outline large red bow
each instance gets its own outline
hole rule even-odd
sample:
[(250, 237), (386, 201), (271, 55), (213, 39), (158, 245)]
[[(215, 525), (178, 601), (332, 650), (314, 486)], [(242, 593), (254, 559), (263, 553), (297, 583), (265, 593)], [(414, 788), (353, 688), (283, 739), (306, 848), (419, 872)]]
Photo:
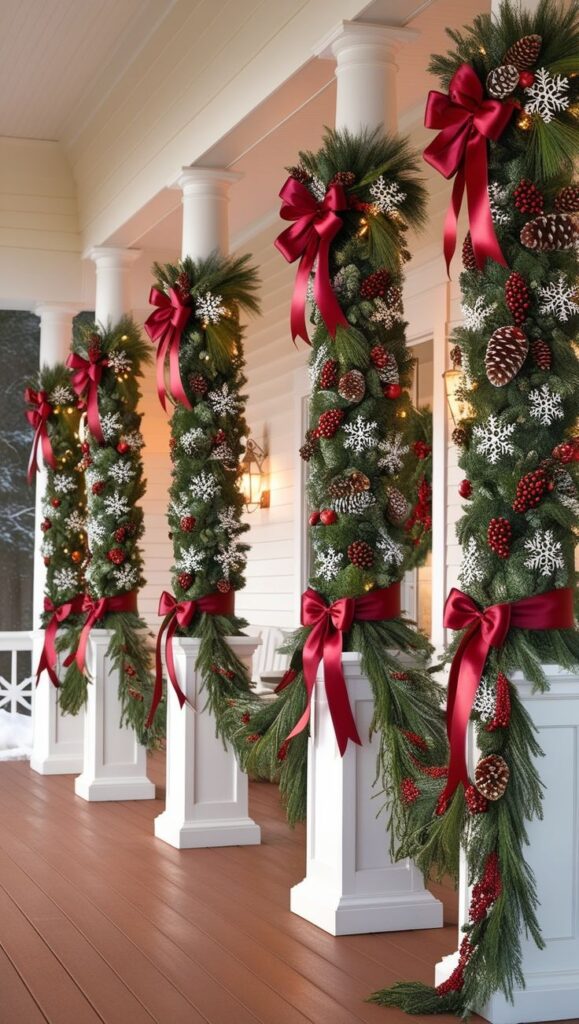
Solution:
[(175, 401), (191, 410), (191, 405), (184, 390), (179, 369), (179, 350), (182, 333), (191, 317), (191, 306), (183, 302), (175, 289), (171, 288), (168, 295), (155, 287), (150, 290), (149, 303), (157, 307), (150, 315), (143, 326), (152, 341), (158, 343), (156, 358), (157, 391), (162, 407), (166, 410), (165, 366), (167, 355), (169, 355), (169, 393)]
[(26, 418), (35, 431), (28, 467), (27, 476), (28, 484), (32, 483), (34, 474), (38, 469), (38, 447), (40, 442), (44, 463), (55, 470), (57, 464), (47, 429), (47, 421), (54, 409), (49, 402), (45, 391), (36, 391), (28, 387), (24, 394), (26, 403), (35, 407), (26, 411)]
[(497, 141), (507, 126), (515, 107), (511, 101), (500, 102), (492, 99), (484, 99), (483, 85), (471, 65), (463, 63), (452, 77), (448, 95), (435, 91), (429, 92), (425, 115), (425, 127), (442, 130), (424, 152), (424, 159), (447, 179), (456, 176), (444, 226), (444, 253), (448, 271), (456, 245), (457, 220), (466, 186), (470, 234), (477, 265), (482, 270), (486, 258), (492, 258), (505, 267), (506, 263), (495, 234), (488, 194), (487, 139)]
[(156, 669), (154, 693), (152, 702), (145, 725), (148, 729), (153, 722), (162, 694), (163, 667), (162, 662), (162, 643), (163, 635), (166, 630), (165, 653), (168, 675), (181, 707), (185, 704), (187, 699), (178, 682), (174, 661), (173, 640), (177, 628), (187, 629), (197, 612), (215, 615), (228, 616), (234, 614), (235, 591), (231, 590), (225, 593), (218, 592), (206, 595), (197, 599), (179, 602), (169, 593), (164, 591), (161, 596), (157, 613), (165, 618), (157, 635), (156, 652)]
[(329, 333), (334, 338), (338, 326), (348, 326), (348, 322), (340, 307), (332, 288), (329, 272), (329, 255), (331, 242), (342, 226), (342, 220), (337, 212), (348, 209), (348, 202), (343, 186), (336, 184), (330, 185), (323, 200), (319, 203), (304, 185), (293, 177), (289, 177), (279, 193), (282, 203), (280, 214), (282, 219), (295, 222), (278, 236), (274, 244), (287, 261), (291, 263), (301, 257), (296, 277), (292, 299), (290, 324), (293, 341), (298, 335), (309, 345), (305, 316), (308, 280), (317, 256), (318, 261), (314, 281), (314, 298)]
[(342, 668), (343, 634), (349, 631), (354, 620), (382, 620), (395, 618), (400, 615), (400, 584), (396, 583), (390, 587), (370, 592), (358, 598), (343, 598), (329, 605), (319, 593), (309, 588), (302, 596), (301, 620), (303, 625), (312, 626), (303, 650), (303, 668), (307, 694), (307, 706), (301, 718), (287, 738), (291, 739), (305, 728), (310, 718), (311, 702), (319, 665), (323, 660), (326, 695), (340, 754), (344, 754), (349, 738), (357, 744), (361, 743), (351, 708)]
[(573, 627), (573, 597), (571, 588), (562, 588), (510, 603), (497, 604), (484, 609), (479, 608), (469, 596), (454, 587), (447, 598), (444, 615), (444, 626), (454, 630), (465, 630), (452, 662), (449, 679), (447, 709), (447, 728), (450, 750), (450, 757), (447, 783), (439, 801), (439, 807), (442, 812), (458, 785), (462, 783), (466, 788), (470, 783), (466, 758), (466, 740), (468, 723), (477, 689), (481, 680), (486, 660), (491, 647), (499, 648), (503, 646), (510, 628), (532, 629), (536, 630)]
[(86, 650), (90, 633), (96, 622), (109, 613), (137, 613), (137, 591), (132, 591), (113, 596), (107, 596), (96, 599), (87, 594), (82, 597), (81, 613), (86, 613), (87, 617), (83, 625), (76, 653), (72, 651), (64, 663), (65, 667), (75, 661), (80, 671), (84, 673), (86, 665)]
[(66, 365), (74, 371), (72, 375), (72, 385), (76, 394), (80, 397), (84, 397), (87, 407), (87, 418), (89, 430), (100, 445), (105, 443), (101, 425), (98, 403), (98, 389), (104, 367), (108, 365), (108, 359), (99, 352), (90, 350), (88, 360), (73, 351), (69, 356)]
[(36, 672), (36, 685), (38, 685), (42, 672), (46, 671), (53, 685), (58, 688), (60, 684), (55, 671), (57, 656), (55, 641), (59, 626), (72, 614), (81, 614), (83, 607), (83, 596), (79, 595), (71, 600), (56, 607), (49, 598), (45, 597), (44, 602), (44, 612), (52, 614), (44, 630), (44, 641)]

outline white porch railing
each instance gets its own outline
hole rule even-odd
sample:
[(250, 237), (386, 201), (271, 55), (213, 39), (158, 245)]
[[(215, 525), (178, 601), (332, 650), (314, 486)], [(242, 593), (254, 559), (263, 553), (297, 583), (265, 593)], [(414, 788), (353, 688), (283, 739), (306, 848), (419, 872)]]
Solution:
[(32, 662), (32, 632), (28, 631), (0, 632), (0, 709), (12, 713), (19, 713), (29, 716), (32, 711), (32, 698), (34, 682)]

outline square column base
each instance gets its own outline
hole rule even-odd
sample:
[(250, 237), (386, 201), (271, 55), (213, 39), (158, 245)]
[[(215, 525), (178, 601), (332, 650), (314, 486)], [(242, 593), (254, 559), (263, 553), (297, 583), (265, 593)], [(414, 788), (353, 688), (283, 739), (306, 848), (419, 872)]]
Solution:
[[(83, 767), (84, 709), (76, 716), (62, 714), (58, 704), (58, 691), (53, 685), (47, 673), (43, 672), (33, 692), (32, 706), (33, 737), (30, 764), (31, 769), (40, 775), (79, 774)], [(36, 631), (33, 640), (33, 664), (37, 664), (42, 650), (44, 639), (44, 631)], [(65, 655), (60, 655), (56, 674), (60, 672), (62, 659)]]
[(320, 887), (307, 879), (290, 889), (290, 909), (294, 913), (334, 936), (420, 929), (442, 928), (442, 906), (428, 891), (400, 896), (383, 894), (374, 896), (338, 895), (323, 892)]
[(259, 826), (250, 818), (223, 820), (200, 820), (185, 822), (180, 825), (172, 819), (166, 811), (154, 820), (154, 836), (179, 849), (218, 847), (250, 845), (259, 845), (261, 841), (261, 832)]

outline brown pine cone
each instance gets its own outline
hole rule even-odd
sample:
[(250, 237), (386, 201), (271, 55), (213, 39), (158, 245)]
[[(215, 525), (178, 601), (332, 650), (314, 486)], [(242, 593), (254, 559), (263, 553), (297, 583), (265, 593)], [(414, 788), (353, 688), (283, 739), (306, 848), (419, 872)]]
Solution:
[(575, 248), (579, 240), (579, 219), (575, 214), (555, 213), (537, 217), (525, 225), (521, 231), (520, 236), (521, 243), (531, 250), (540, 251), (557, 251)]
[(209, 385), (206, 379), (200, 374), (194, 374), (189, 379), (189, 386), (192, 392), (196, 394), (203, 395), (208, 391)]
[(343, 186), (345, 188), (349, 188), (354, 185), (357, 176), (351, 171), (338, 171), (333, 177), (330, 182), (330, 185), (335, 184)]
[(359, 370), (353, 369), (341, 376), (338, 383), (338, 392), (342, 398), (350, 402), (360, 402), (364, 396), (366, 388), (365, 378), (363, 373)]
[(497, 329), (490, 338), (485, 355), (485, 368), (487, 377), (490, 383), (497, 387), (505, 386), (517, 375), (523, 364), (529, 349), (529, 341), (521, 329), (514, 326), (505, 326)]
[(530, 350), (533, 361), (539, 369), (546, 371), (551, 368), (552, 358), (552, 353), (550, 347), (547, 342), (541, 339), (531, 341)]
[(558, 194), (554, 202), (554, 207), (557, 213), (572, 213), (579, 212), (579, 185), (573, 184), (562, 189)]
[(510, 95), (517, 87), (519, 83), (519, 72), (514, 64), (505, 63), (505, 64), (491, 70), (487, 76), (486, 82), (487, 92), (492, 96), (498, 99), (502, 99)]
[(390, 522), (394, 525), (400, 525), (405, 522), (408, 517), (410, 510), (408, 502), (399, 489), (393, 487), (388, 489), (386, 514)]
[(483, 758), (478, 763), (475, 770), (475, 784), (478, 790), (483, 796), (492, 801), (500, 799), (505, 794), (509, 779), (510, 771), (507, 763), (500, 755), (494, 754)]
[(463, 266), (466, 270), (470, 270), (472, 271), (477, 270), (477, 265), (471, 238), (470, 232), (467, 232), (462, 247), (462, 260)]
[(503, 62), (514, 65), (520, 71), (528, 69), (532, 67), (536, 64), (540, 51), (542, 43), (542, 39), (540, 35), (533, 34), (521, 38), (511, 45), (505, 54)]

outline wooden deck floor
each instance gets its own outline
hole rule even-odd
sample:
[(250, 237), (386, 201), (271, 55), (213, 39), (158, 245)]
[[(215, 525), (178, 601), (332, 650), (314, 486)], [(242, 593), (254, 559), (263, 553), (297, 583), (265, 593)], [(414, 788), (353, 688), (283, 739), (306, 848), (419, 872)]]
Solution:
[[(369, 993), (400, 978), (431, 981), (434, 961), (454, 948), (456, 937), (456, 900), (452, 892), (438, 888), (447, 908), (445, 930), (333, 938), (288, 912), (288, 888), (304, 876), (304, 829), (289, 830), (285, 822), (275, 786), (251, 784), (251, 813), (262, 827), (262, 847), (177, 851), (152, 837), (152, 818), (162, 810), (162, 801), (89, 804), (74, 796), (72, 777), (39, 777), (24, 762), (0, 764), (0, 1024), (151, 1024), (356, 1024), (409, 1024), (405, 1015), (364, 1003)], [(165, 762), (158, 755), (151, 759), (151, 774), (162, 796)], [(414, 1017), (415, 1022), (432, 1022), (434, 1018)], [(440, 1015), (441, 1024), (455, 1019)]]

